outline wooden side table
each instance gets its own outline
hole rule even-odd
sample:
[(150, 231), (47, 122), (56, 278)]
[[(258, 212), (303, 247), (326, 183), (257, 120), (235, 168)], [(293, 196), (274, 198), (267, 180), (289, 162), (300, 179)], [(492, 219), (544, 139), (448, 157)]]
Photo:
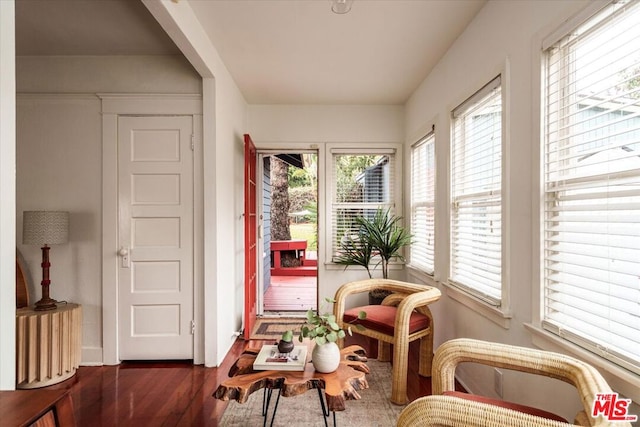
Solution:
[[(345, 401), (360, 399), (359, 390), (368, 388), (368, 383), (365, 377), (369, 372), (366, 360), (364, 349), (355, 345), (341, 349), (341, 361), (337, 370), (331, 373), (319, 373), (315, 371), (311, 363), (307, 363), (303, 371), (253, 370), (253, 363), (260, 349), (247, 348), (231, 368), (229, 372), (229, 378), (219, 385), (213, 396), (224, 401), (233, 399), (241, 403), (245, 403), (251, 394), (264, 387), (263, 404), (263, 425), (266, 426), (269, 415), (269, 407), (273, 389), (278, 389), (278, 396), (272, 411), (271, 424), (275, 418), (280, 396), (290, 397), (302, 394), (311, 389), (317, 389), (321, 404), (325, 426), (328, 426), (327, 419), (332, 411), (334, 427), (336, 426), (335, 411), (345, 411)], [(324, 398), (321, 391), (324, 390)]]
[(75, 374), (81, 358), (82, 310), (80, 305), (68, 303), (59, 303), (57, 309), (45, 311), (35, 311), (32, 307), (17, 309), (16, 314), (16, 376), (17, 388), (22, 389), (38, 388), (62, 382)]

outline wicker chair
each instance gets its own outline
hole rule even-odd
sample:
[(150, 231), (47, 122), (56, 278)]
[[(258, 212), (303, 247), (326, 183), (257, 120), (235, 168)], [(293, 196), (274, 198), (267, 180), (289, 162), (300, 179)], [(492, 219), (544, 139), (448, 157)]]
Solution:
[[(432, 383), (433, 395), (417, 399), (405, 408), (398, 419), (397, 426), (404, 427), (413, 426), (492, 427), (512, 426), (517, 427), (547, 426), (552, 427), (566, 427), (571, 425), (631, 427), (631, 423), (609, 422), (601, 416), (594, 418), (589, 416), (596, 394), (611, 392), (611, 388), (595, 368), (579, 360), (565, 355), (534, 349), (468, 339), (456, 339), (447, 342), (438, 348), (434, 357)], [(544, 411), (489, 398), (465, 397), (454, 389), (454, 378), (456, 366), (464, 362), (472, 362), (546, 376), (562, 380), (575, 386), (582, 401), (584, 409), (577, 414), (573, 424), (543, 416)]]
[[(433, 350), (433, 318), (427, 305), (438, 300), (441, 294), (437, 288), (386, 279), (370, 279), (345, 284), (340, 287), (335, 296), (334, 313), (339, 324), (343, 327), (359, 323), (366, 327), (363, 331), (352, 327), (353, 332), (369, 337), (377, 339), (379, 343), (378, 360), (383, 361), (390, 361), (390, 344), (394, 345), (391, 402), (402, 405), (407, 403), (407, 380), (409, 343), (420, 338), (419, 375), (427, 377), (431, 375), (431, 365)], [(345, 303), (348, 296), (368, 292), (373, 289), (383, 289), (393, 292), (378, 306), (364, 306), (345, 310)], [(367, 312), (367, 319), (357, 320), (357, 313), (361, 310)]]

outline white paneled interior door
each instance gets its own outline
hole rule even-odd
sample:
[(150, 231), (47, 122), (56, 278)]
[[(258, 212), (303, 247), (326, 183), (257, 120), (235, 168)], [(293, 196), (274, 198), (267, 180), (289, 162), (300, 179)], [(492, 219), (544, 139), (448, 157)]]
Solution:
[(192, 145), (193, 121), (191, 116), (149, 117), (122, 117), (118, 118), (119, 245), (118, 288), (119, 359), (124, 360), (192, 359), (194, 354), (193, 327), (194, 312), (193, 243), (193, 156)]

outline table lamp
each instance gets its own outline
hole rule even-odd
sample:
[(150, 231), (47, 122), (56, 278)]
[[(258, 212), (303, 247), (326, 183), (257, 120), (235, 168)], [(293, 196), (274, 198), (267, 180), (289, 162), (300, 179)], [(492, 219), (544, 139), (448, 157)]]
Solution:
[(35, 303), (35, 311), (53, 310), (57, 307), (56, 300), (49, 297), (49, 284), (50, 286), (49, 271), (50, 266), (49, 257), (49, 245), (68, 243), (69, 213), (60, 211), (23, 211), (23, 244), (35, 244), (42, 245), (42, 280), (41, 284), (42, 290), (42, 298)]

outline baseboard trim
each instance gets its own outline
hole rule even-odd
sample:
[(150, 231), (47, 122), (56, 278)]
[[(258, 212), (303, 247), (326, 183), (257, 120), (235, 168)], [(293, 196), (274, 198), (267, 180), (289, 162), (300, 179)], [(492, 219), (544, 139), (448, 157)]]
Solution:
[(82, 356), (80, 366), (103, 366), (103, 351), (102, 347), (82, 347)]

